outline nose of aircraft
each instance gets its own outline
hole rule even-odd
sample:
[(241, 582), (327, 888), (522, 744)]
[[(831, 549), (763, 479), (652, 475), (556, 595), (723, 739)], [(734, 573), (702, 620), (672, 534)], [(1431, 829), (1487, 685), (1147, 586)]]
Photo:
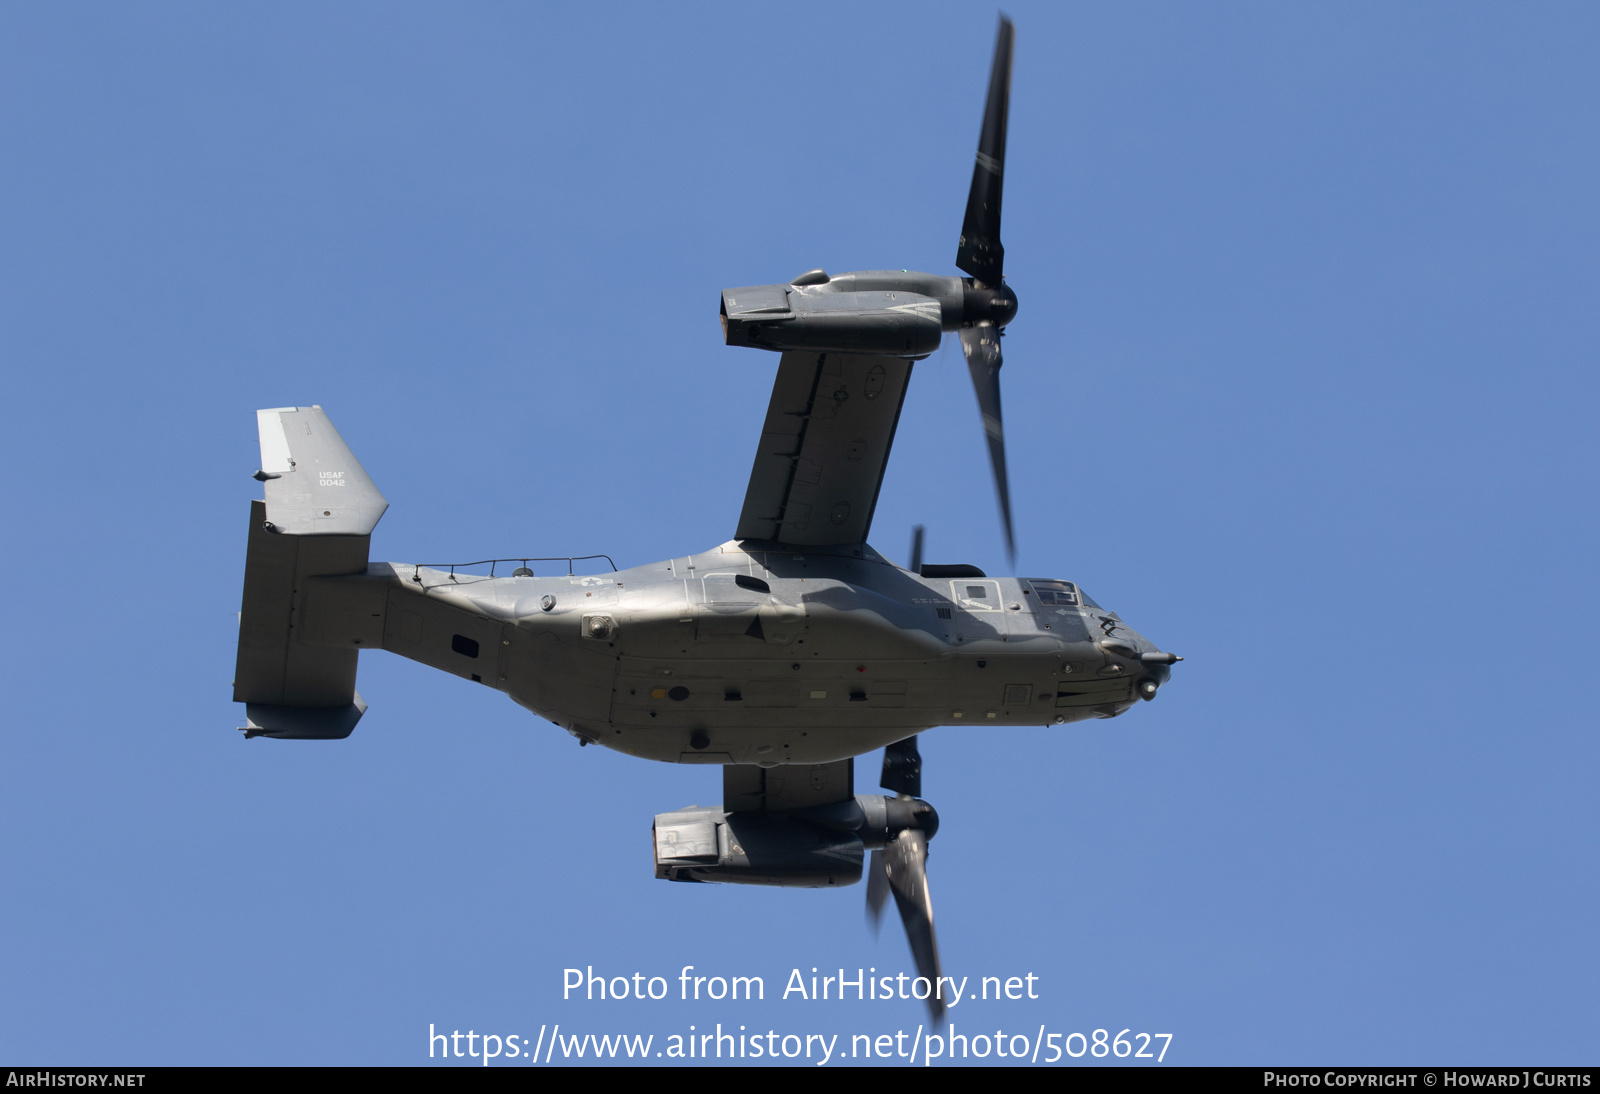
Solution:
[(1154, 699), (1159, 689), (1170, 677), (1171, 665), (1184, 659), (1180, 656), (1162, 651), (1150, 651), (1141, 654), (1139, 658), (1143, 671), (1135, 690), (1139, 697), (1147, 701)]
[(1121, 659), (1137, 662), (1138, 670), (1134, 691), (1141, 698), (1147, 701), (1154, 699), (1160, 688), (1170, 677), (1171, 665), (1182, 660), (1181, 656), (1168, 652), (1151, 649), (1141, 651), (1134, 642), (1119, 635), (1099, 643), (1103, 649)]

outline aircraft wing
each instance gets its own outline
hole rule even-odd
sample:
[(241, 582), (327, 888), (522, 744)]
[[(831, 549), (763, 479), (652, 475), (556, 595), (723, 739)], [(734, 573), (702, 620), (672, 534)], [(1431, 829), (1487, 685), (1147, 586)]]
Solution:
[(853, 797), (853, 758), (820, 765), (781, 765), (770, 768), (745, 765), (723, 765), (723, 809), (729, 813), (759, 810), (775, 811), (824, 805), (849, 800)]
[(869, 529), (913, 364), (905, 358), (791, 350), (782, 354), (735, 538), (769, 540), (800, 546), (843, 546), (864, 543)]

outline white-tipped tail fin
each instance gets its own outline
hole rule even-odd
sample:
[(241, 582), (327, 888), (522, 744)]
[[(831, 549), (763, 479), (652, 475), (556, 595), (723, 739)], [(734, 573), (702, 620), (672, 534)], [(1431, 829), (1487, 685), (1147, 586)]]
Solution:
[(319, 406), (263, 409), (257, 412), (261, 465), (256, 477), (264, 481), (268, 522), (275, 533), (293, 535), (369, 535), (389, 505)]

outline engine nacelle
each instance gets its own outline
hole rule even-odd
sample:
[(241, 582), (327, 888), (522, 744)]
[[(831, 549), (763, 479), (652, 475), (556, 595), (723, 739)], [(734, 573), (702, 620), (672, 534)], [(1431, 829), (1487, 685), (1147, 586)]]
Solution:
[(693, 808), (656, 816), (654, 830), (656, 877), (675, 881), (710, 882), (798, 887), (827, 887), (853, 885), (861, 879), (865, 846), (858, 835), (817, 824), (798, 814), (769, 815), (755, 812), (726, 813), (719, 809)]
[(827, 887), (853, 884), (861, 878), (864, 850), (882, 848), (905, 829), (916, 828), (932, 839), (940, 823), (932, 806), (923, 800), (875, 795), (859, 795), (843, 801), (784, 812), (736, 811), (697, 807), (656, 815), (654, 829), (656, 877), (668, 880), (772, 885), (794, 887)]
[(939, 300), (906, 290), (832, 291), (830, 286), (767, 285), (725, 290), (722, 296), (722, 320), (727, 344), (775, 350), (814, 350), (922, 358), (938, 349), (943, 333)]

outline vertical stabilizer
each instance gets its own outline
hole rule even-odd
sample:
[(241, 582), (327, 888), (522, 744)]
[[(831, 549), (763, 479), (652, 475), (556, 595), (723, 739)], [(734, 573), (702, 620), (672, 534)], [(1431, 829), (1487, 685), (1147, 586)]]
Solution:
[(246, 704), (246, 735), (310, 739), (347, 737), (367, 707), (355, 689), (359, 645), (326, 645), (327, 620), (309, 621), (305, 609), (314, 578), (363, 574), (367, 570), (370, 533), (388, 504), (319, 407), (258, 410), (261, 467), (255, 476), (265, 483), (265, 500), (252, 502), (233, 700)]

